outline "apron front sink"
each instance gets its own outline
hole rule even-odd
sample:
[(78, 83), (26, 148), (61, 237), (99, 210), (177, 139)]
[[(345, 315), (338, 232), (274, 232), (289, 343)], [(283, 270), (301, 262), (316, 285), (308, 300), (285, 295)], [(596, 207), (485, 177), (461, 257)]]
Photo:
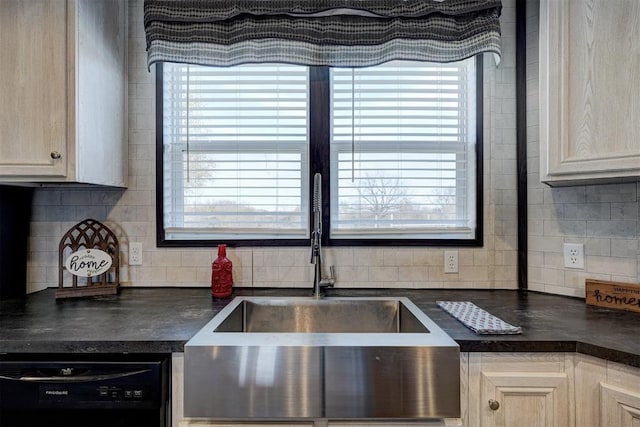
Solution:
[(214, 419), (367, 418), (458, 418), (460, 414), (460, 377), (459, 346), (407, 298), (314, 298), (237, 297), (196, 334), (185, 346), (185, 416)]

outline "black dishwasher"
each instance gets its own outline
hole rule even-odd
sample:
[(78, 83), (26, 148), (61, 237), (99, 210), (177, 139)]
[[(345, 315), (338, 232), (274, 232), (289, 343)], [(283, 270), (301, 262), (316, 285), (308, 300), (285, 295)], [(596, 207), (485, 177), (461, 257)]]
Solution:
[(0, 360), (0, 427), (68, 426), (73, 427), (103, 426), (130, 427), (168, 427), (170, 423), (169, 386), (169, 358), (156, 359), (107, 361), (103, 360)]

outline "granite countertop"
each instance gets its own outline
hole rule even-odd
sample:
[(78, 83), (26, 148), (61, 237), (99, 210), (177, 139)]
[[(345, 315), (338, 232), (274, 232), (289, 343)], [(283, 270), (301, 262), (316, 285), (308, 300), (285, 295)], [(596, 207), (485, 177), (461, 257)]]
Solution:
[[(640, 367), (640, 341), (637, 336), (640, 325), (640, 314), (588, 306), (580, 299), (529, 292), (502, 290), (361, 290), (333, 289), (328, 296), (404, 296), (409, 298), (457, 342), (462, 352), (578, 352), (633, 366)], [(208, 288), (123, 288), (117, 296), (86, 299), (55, 301), (53, 289), (38, 292), (21, 299), (0, 301), (0, 354), (37, 353), (160, 353), (181, 352), (185, 343), (221, 309), (228, 303), (231, 299), (214, 300)], [(439, 300), (470, 301), (507, 322), (522, 327), (522, 335), (477, 335), (441, 309), (435, 303)], [(310, 289), (245, 289), (234, 289), (234, 296), (310, 296)]]

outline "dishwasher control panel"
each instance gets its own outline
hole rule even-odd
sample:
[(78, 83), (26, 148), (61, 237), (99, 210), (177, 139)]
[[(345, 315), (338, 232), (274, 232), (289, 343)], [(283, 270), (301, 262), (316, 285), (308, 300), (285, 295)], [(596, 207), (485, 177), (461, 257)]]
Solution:
[(80, 405), (84, 408), (156, 408), (161, 406), (166, 397), (167, 370), (166, 361), (148, 362), (66, 362), (20, 361), (0, 361), (0, 409), (17, 408), (40, 408), (45, 407), (66, 408)]

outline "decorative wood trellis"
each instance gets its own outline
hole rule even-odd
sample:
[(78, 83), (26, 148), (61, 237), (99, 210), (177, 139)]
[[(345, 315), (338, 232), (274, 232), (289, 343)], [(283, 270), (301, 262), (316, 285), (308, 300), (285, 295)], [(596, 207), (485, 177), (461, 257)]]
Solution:
[[(86, 219), (72, 227), (62, 238), (59, 245), (59, 284), (55, 295), (55, 299), (94, 296), (114, 295), (118, 293), (119, 283), (119, 245), (116, 235), (107, 227), (95, 219)], [(87, 277), (85, 283), (79, 283), (78, 276), (71, 275), (71, 286), (65, 286), (64, 280), (65, 260), (69, 255), (81, 249), (100, 249), (111, 257), (112, 263), (109, 270), (97, 276)]]

